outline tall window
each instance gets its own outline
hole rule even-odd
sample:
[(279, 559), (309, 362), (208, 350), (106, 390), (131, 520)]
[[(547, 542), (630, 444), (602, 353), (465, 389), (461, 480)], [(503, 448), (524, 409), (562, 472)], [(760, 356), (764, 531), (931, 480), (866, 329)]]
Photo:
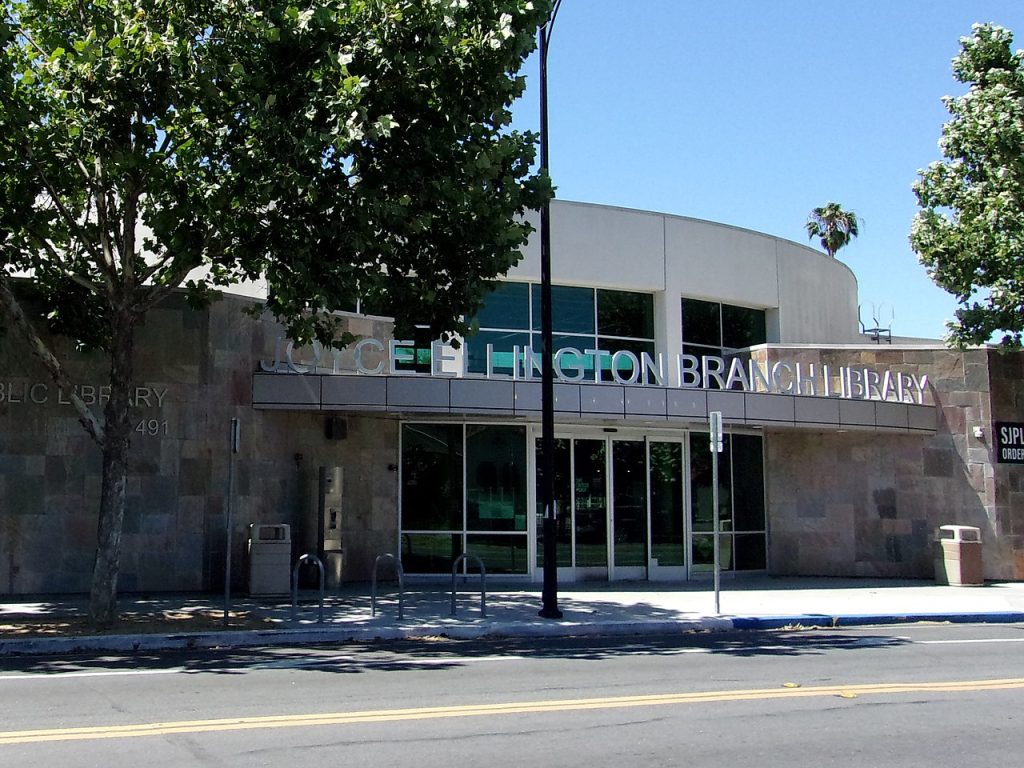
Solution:
[[(719, 516), (720, 562), (722, 570), (763, 570), (766, 566), (766, 518), (765, 514), (762, 439), (757, 436), (734, 434), (724, 436), (724, 450), (719, 456)], [(692, 562), (694, 570), (710, 570), (713, 566), (714, 557), (713, 540), (714, 536), (713, 471), (708, 433), (690, 433), (690, 472), (692, 547)]]
[[(609, 379), (614, 352), (626, 350), (639, 357), (642, 352), (655, 355), (653, 294), (569, 286), (552, 286), (553, 347), (555, 352), (565, 348), (604, 350), (608, 355), (583, 354), (566, 362), (583, 371), (585, 380), (594, 380), (595, 356), (602, 371), (601, 380)], [(540, 285), (527, 283), (501, 282), (487, 298), (476, 319), (480, 331), (467, 339), (468, 371), (481, 374), (487, 370), (487, 344), (493, 344), (492, 371), (508, 375), (513, 371), (513, 348), (532, 348), (538, 359), (542, 348), (541, 327)], [(620, 362), (620, 371), (624, 371), (629, 362)]]
[(738, 350), (766, 342), (766, 323), (764, 310), (693, 299), (682, 298), (682, 326), (683, 352), (697, 356), (709, 355), (726, 357)]
[(402, 427), (401, 528), (402, 564), (409, 573), (450, 573), (454, 560), (463, 553), (472, 553), (482, 560), (488, 573), (526, 573), (528, 569), (526, 429), (520, 426), (407, 423)]

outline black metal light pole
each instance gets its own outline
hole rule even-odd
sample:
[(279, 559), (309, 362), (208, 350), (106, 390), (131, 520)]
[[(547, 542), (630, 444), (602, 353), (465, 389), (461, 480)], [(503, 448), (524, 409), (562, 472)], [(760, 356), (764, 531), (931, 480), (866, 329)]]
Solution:
[[(556, 514), (554, 492), (554, 441), (552, 307), (551, 282), (550, 204), (545, 202), (540, 213), (542, 369), (542, 475), (541, 492), (544, 511), (543, 530), (543, 581), (541, 618), (561, 618), (563, 614), (558, 608), (557, 600)], [(540, 171), (543, 176), (549, 176), (547, 87), (547, 53), (549, 34), (562, 1), (556, 0), (549, 18), (539, 30), (540, 88)]]

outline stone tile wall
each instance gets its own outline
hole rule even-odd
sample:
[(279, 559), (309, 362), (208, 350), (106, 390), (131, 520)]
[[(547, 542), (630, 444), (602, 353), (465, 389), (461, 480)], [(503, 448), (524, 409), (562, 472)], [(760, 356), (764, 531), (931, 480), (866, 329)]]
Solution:
[[(255, 321), (240, 310), (248, 303), (230, 297), (201, 312), (189, 310), (177, 296), (146, 316), (136, 338), (138, 401), (132, 415), (140, 430), (134, 433), (119, 585), (121, 591), (222, 590), (224, 584), (228, 471), (228, 434), (231, 417), (241, 419), (242, 447), (237, 459), (232, 548), (233, 590), (244, 591), (248, 582), (246, 549), (249, 523), (288, 523), (294, 527), (294, 556), (310, 548), (306, 538), (315, 520), (318, 466), (339, 463), (346, 467), (343, 532), (355, 553), (392, 552), (397, 541), (397, 474), (387, 468), (397, 464), (397, 423), (373, 418), (349, 419), (346, 441), (327, 440), (323, 414), (254, 411), (251, 406), (251, 376), (261, 359), (272, 360), (279, 328), (271, 321)], [(8, 333), (0, 343), (0, 594), (86, 592), (91, 576), (100, 488), (100, 453), (22, 340)], [(103, 355), (83, 355), (58, 342), (59, 355), (86, 397), (99, 399), (108, 371)], [(351, 331), (386, 338), (391, 332), (387, 323), (353, 317)], [(345, 578), (369, 579), (372, 553), (346, 560)]]
[[(779, 574), (909, 577), (929, 578), (934, 574), (932, 542), (939, 524), (977, 525), (982, 530), (985, 576), (989, 579), (1024, 579), (1024, 467), (993, 464), (990, 439), (993, 420), (1024, 421), (1024, 354), (1003, 355), (983, 349), (962, 352), (940, 349), (882, 347), (863, 349), (840, 348), (819, 350), (770, 347), (756, 352), (762, 357), (831, 365), (871, 365), (894, 372), (928, 374), (932, 401), (938, 406), (938, 429), (933, 437), (857, 432), (766, 431), (766, 474), (770, 532), (770, 571)], [(982, 428), (983, 438), (974, 437), (975, 426)]]

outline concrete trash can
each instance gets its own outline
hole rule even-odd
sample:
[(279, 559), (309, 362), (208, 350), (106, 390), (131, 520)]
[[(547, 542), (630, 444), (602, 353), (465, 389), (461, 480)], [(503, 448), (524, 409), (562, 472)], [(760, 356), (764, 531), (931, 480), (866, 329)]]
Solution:
[(982, 560), (982, 545), (979, 528), (970, 526), (956, 525), (943, 525), (938, 528), (935, 543), (935, 575), (937, 584), (957, 586), (975, 586), (984, 584)]
[(288, 595), (291, 590), (291, 549), (290, 526), (286, 524), (269, 525), (263, 524), (251, 524), (249, 540), (249, 595)]

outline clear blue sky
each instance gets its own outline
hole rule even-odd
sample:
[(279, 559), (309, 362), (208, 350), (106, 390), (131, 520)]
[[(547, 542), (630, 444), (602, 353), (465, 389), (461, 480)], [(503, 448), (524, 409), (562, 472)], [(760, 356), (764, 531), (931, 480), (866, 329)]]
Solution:
[[(832, 200), (862, 217), (861, 236), (839, 254), (857, 275), (865, 322), (870, 320), (873, 304), (892, 308), (894, 335), (940, 337), (956, 306), (953, 298), (932, 284), (906, 239), (917, 206), (911, 187), (919, 169), (940, 158), (937, 142), (948, 115), (940, 99), (964, 91), (952, 76), (950, 62), (974, 22), (995, 22), (1015, 32), (1014, 48), (1024, 48), (1024, 0), (854, 0), (850, 2), (784, 0), (564, 0), (554, 29), (549, 56), (549, 106), (551, 170), (559, 198), (652, 210), (718, 221), (808, 243), (804, 226), (809, 210)], [(515, 109), (517, 128), (535, 128), (539, 124), (536, 56), (527, 64), (528, 90)]]

